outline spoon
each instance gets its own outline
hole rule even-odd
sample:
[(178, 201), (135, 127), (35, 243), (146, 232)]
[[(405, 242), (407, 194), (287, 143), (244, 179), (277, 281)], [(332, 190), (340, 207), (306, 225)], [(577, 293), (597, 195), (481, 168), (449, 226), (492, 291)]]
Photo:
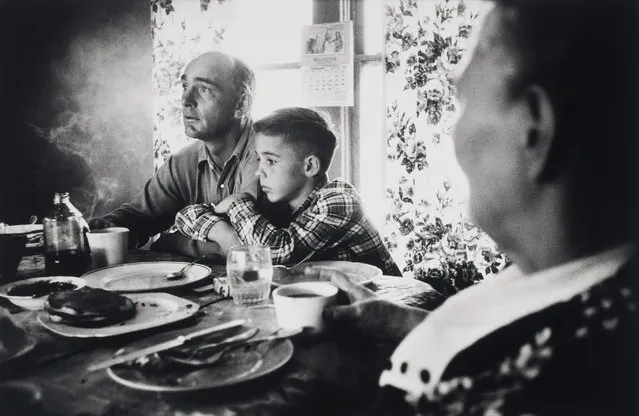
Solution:
[(184, 277), (185, 273), (186, 270), (199, 261), (207, 257), (205, 256), (200, 256), (184, 266), (183, 268), (175, 272), (171, 272), (166, 274), (164, 277), (165, 279), (170, 281), (182, 279)]
[(273, 265), (274, 270), (275, 269), (279, 269), (284, 271), (290, 275), (293, 275), (293, 270), (295, 269), (302, 264), (308, 261), (315, 253), (315, 251), (311, 251), (308, 255), (305, 256), (302, 260), (291, 266), (279, 265)]

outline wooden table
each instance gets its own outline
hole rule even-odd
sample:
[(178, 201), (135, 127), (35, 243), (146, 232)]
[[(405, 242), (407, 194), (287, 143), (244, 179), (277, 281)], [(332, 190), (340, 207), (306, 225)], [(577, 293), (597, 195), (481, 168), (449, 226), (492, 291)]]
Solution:
[[(202, 391), (195, 393), (160, 393), (135, 390), (116, 383), (103, 371), (87, 373), (86, 366), (110, 358), (118, 349), (129, 344), (149, 342), (149, 338), (166, 339), (240, 317), (251, 320), (253, 325), (266, 329), (277, 328), (273, 308), (259, 308), (260, 313), (233, 305), (231, 301), (226, 299), (201, 308), (193, 319), (143, 332), (102, 339), (77, 339), (61, 337), (48, 331), (37, 322), (37, 312), (10, 309), (12, 318), (37, 341), (36, 348), (24, 357), (1, 369), (0, 378), (31, 381), (41, 387), (43, 391), (46, 415), (184, 415), (209, 414), (213, 415), (290, 414), (352, 414), (371, 398), (365, 395), (374, 389), (383, 361), (394, 346), (377, 344), (371, 340), (347, 334), (327, 334), (321, 339), (295, 341), (295, 351), (292, 359), (280, 370), (256, 380), (232, 387)], [(379, 277), (370, 286), (384, 298), (429, 309), (439, 304), (442, 298), (428, 285), (412, 279)], [(24, 257), (19, 269), (20, 277), (42, 276), (44, 272), (42, 255)], [(129, 254), (128, 262), (171, 260), (183, 261), (188, 259), (178, 255), (145, 251), (136, 251)], [(219, 299), (216, 293), (198, 294), (188, 287), (174, 294), (202, 304)], [(224, 275), (224, 266), (211, 265), (214, 275)]]

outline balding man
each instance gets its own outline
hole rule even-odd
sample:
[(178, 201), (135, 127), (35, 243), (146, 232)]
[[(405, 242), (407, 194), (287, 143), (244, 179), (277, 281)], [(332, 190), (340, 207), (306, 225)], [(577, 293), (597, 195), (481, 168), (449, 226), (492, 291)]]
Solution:
[[(131, 202), (101, 217), (89, 220), (91, 228), (101, 228), (111, 226), (122, 226), (130, 229), (130, 242), (134, 247), (142, 245), (152, 236), (171, 227), (179, 210), (190, 204), (217, 203), (231, 194), (242, 191), (257, 195), (257, 181), (254, 174), (257, 167), (257, 163), (251, 131), (252, 121), (250, 115), (255, 80), (253, 71), (239, 59), (220, 52), (206, 52), (189, 63), (181, 77), (183, 118), (185, 134), (198, 140), (171, 156), (146, 184), (142, 192)], [(193, 255), (199, 254), (195, 241), (175, 234), (164, 239), (160, 247)], [(221, 223), (210, 225), (209, 230), (216, 226), (225, 226)]]

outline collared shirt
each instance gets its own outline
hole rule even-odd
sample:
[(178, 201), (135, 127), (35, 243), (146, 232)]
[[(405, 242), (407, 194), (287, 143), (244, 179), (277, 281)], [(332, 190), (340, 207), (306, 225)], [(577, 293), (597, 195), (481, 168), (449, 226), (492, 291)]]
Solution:
[[(554, 305), (568, 300), (616, 274), (621, 267), (628, 261), (636, 250), (632, 243), (591, 256), (579, 259), (525, 276), (516, 265), (508, 267), (494, 277), (460, 292), (434, 311), (404, 339), (393, 354), (391, 370), (384, 371), (380, 378), (380, 386), (392, 386), (406, 392), (409, 401), (415, 400), (423, 394), (431, 394), (451, 361), (463, 351), (490, 334), (518, 320)], [(428, 380), (421, 379), (418, 372), (400, 370), (408, 367), (428, 370)]]
[(211, 157), (204, 142), (198, 140), (170, 156), (152, 178), (148, 180), (142, 192), (135, 197), (133, 201), (109, 213), (102, 218), (119, 226), (128, 227), (139, 244), (143, 244), (150, 237), (171, 227), (179, 210), (190, 204), (216, 203), (233, 193), (246, 192), (257, 195), (258, 186), (255, 174), (258, 164), (254, 146), (254, 136), (251, 130), (252, 124), (249, 120), (244, 128), (231, 156), (223, 166), (218, 166)]
[[(246, 244), (259, 244), (268, 245), (271, 249), (272, 260), (276, 264), (290, 264), (301, 260), (313, 252), (312, 260), (346, 260), (363, 262), (380, 267), (385, 274), (397, 276), (401, 274), (377, 231), (363, 213), (359, 196), (354, 187), (345, 181), (338, 179), (330, 182), (325, 177), (313, 190), (302, 205), (293, 212), (290, 223), (284, 227), (276, 226), (258, 211), (254, 197), (244, 196), (231, 203), (228, 212), (228, 217), (240, 240)], [(206, 235), (214, 223), (219, 219), (210, 206), (185, 207), (176, 218), (176, 224), (181, 224), (180, 231), (194, 238)]]

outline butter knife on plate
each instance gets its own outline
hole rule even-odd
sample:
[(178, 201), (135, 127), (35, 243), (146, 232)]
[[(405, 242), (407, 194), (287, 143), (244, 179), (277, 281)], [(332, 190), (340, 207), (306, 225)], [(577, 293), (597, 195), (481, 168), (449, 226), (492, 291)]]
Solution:
[(167, 341), (129, 353), (121, 355), (94, 365), (89, 366), (86, 371), (90, 372), (105, 369), (112, 366), (134, 360), (141, 357), (180, 346), (189, 341), (199, 337), (244, 325), (247, 321), (240, 319), (190, 333), (185, 335), (181, 335), (171, 340)]

